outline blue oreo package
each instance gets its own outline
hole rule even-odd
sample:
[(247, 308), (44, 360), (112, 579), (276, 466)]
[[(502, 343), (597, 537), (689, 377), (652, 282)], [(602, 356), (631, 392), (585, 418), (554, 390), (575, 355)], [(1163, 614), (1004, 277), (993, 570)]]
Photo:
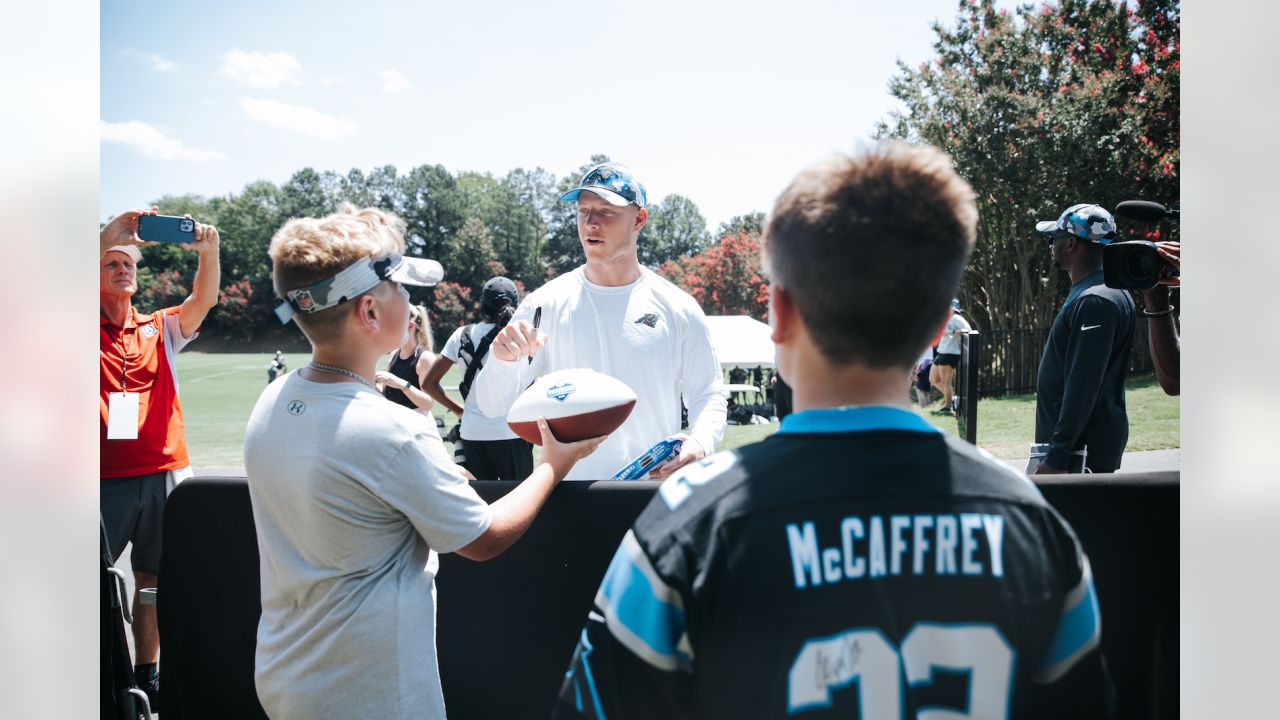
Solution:
[(640, 456), (609, 478), (615, 480), (635, 480), (643, 477), (656, 467), (673, 455), (678, 453), (682, 445), (682, 440), (678, 438), (667, 438), (657, 443)]

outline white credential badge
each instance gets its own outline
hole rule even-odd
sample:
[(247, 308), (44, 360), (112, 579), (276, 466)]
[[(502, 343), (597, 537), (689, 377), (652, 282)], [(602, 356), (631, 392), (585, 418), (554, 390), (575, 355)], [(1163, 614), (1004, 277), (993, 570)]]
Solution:
[(138, 439), (139, 403), (139, 394), (131, 392), (111, 392), (109, 396), (107, 438), (111, 440)]

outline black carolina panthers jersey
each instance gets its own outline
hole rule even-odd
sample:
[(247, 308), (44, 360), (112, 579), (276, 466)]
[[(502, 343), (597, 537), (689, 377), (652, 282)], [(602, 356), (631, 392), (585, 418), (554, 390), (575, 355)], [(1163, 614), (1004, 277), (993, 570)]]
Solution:
[(621, 718), (916, 718), (1100, 717), (1108, 714), (1110, 684), (1098, 653), (1101, 625), (1088, 562), (1073, 532), (1028, 479), (961, 441), (946, 438), (913, 413), (883, 406), (809, 411), (788, 417), (779, 432), (760, 443), (704, 459), (667, 480), (627, 533), (604, 578), (560, 693), (556, 717)]

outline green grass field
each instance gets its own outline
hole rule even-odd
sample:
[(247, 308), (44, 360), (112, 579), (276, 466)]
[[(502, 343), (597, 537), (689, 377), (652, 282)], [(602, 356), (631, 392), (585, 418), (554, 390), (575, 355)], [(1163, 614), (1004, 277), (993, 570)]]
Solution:
[[(178, 368), (189, 452), (193, 466), (200, 471), (215, 468), (237, 470), (243, 467), (242, 449), (245, 424), (256, 400), (266, 384), (266, 368), (271, 358), (270, 354), (212, 354), (190, 352), (179, 354)], [(1130, 424), (1129, 451), (1180, 447), (1180, 399), (1164, 395), (1150, 376), (1133, 379), (1128, 385), (1127, 404)], [(998, 457), (1009, 459), (1024, 458), (1034, 430), (1035, 400), (1033, 394), (980, 401), (978, 408), (978, 444)], [(727, 426), (721, 449), (732, 449), (761, 439), (777, 430), (777, 423), (762, 425)], [(956, 434), (956, 421), (949, 417), (926, 415), (928, 420), (945, 431)], [(286, 364), (291, 371), (305, 364), (310, 357), (305, 353), (286, 354)], [(442, 386), (455, 388), (460, 379), (456, 366), (442, 380)], [(446, 417), (446, 427), (452, 427), (452, 415)], [(445, 416), (438, 406), (435, 414)]]

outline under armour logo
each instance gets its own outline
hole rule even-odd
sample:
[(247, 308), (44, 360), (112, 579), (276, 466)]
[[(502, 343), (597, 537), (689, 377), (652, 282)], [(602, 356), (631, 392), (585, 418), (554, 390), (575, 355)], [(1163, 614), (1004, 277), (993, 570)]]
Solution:
[(305, 403), (296, 400), (289, 403), (286, 410), (292, 415), (297, 416), (303, 414), (306, 408)]
[(633, 322), (636, 324), (643, 324), (655, 329), (659, 317), (655, 313), (648, 313)]

